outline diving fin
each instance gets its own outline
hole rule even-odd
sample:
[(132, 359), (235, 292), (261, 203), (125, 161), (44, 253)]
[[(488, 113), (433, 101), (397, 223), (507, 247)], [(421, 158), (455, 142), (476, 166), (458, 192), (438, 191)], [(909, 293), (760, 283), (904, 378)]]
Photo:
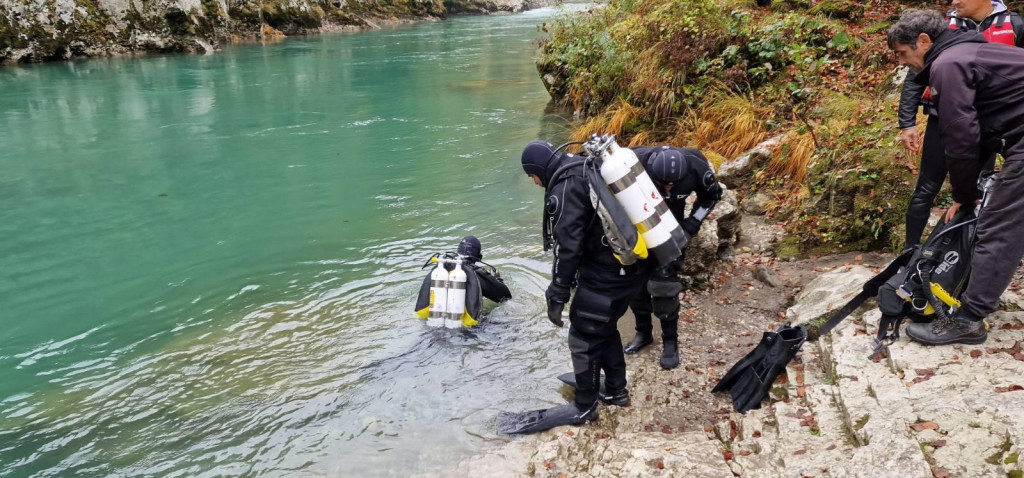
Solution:
[(521, 412), (502, 412), (497, 419), (498, 428), (501, 433), (511, 435), (536, 433), (560, 426), (567, 425), (583, 425), (598, 419), (597, 402), (590, 408), (583, 411), (579, 410), (574, 403), (567, 404), (551, 408)]
[[(566, 385), (576, 389), (577, 383), (576, 385), (575, 373), (570, 372), (559, 375), (557, 378)], [(602, 396), (606, 395), (606, 389), (604, 381), (604, 376), (602, 373), (599, 377), (599, 395)]]
[(802, 326), (792, 327), (787, 324), (775, 332), (766, 332), (757, 347), (732, 368), (713, 390), (714, 392), (729, 390), (735, 410), (740, 413), (745, 413), (750, 410), (760, 408), (762, 400), (768, 395), (775, 380), (785, 369), (787, 364), (793, 359), (807, 338), (807, 329)]

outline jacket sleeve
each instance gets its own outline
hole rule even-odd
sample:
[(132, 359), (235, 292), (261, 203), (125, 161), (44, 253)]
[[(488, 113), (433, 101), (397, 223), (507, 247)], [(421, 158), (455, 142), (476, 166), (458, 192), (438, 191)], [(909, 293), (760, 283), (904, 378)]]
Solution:
[(698, 221), (702, 222), (721, 198), (723, 193), (721, 186), (717, 180), (713, 171), (710, 163), (703, 154), (698, 151), (694, 150), (686, 153), (689, 157), (691, 171), (697, 179), (695, 191), (697, 197), (692, 207), (690, 217), (694, 217)]
[(910, 128), (916, 126), (918, 108), (924, 91), (926, 87), (913, 81), (917, 74), (912, 70), (908, 70), (907, 74), (902, 87), (902, 92), (900, 98), (898, 113), (898, 125), (900, 129)]
[(976, 184), (979, 168), (980, 142), (980, 126), (977, 111), (974, 105), (976, 90), (975, 69), (970, 67), (970, 61), (951, 61), (935, 62), (930, 73), (930, 85), (936, 93), (939, 112), (939, 124), (942, 142), (945, 151), (953, 198), (957, 202), (963, 204), (972, 204), (977, 195)]
[(511, 299), (511, 293), (508, 287), (498, 278), (485, 269), (475, 266), (474, 271), (478, 277), (482, 291), (483, 296), (495, 302), (502, 302)]
[(559, 286), (570, 287), (574, 280), (583, 256), (583, 245), (587, 229), (592, 218), (592, 207), (589, 203), (588, 193), (582, 179), (575, 177), (569, 177), (552, 187), (545, 206), (550, 213), (551, 229), (554, 238), (552, 278), (552, 282)]

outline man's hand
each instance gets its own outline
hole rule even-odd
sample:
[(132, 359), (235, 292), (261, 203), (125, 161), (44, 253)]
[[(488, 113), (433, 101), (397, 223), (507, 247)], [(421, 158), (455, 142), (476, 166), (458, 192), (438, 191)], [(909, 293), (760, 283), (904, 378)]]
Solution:
[(961, 203), (954, 202), (947, 211), (944, 216), (944, 221), (947, 222), (951, 221), (952, 219), (958, 211), (961, 206)]
[(564, 309), (564, 305), (569, 301), (570, 293), (569, 287), (557, 284), (553, 281), (548, 287), (545, 294), (547, 306), (547, 314), (550, 322), (559, 327), (563, 327), (564, 323), (562, 319), (562, 313)]
[(918, 152), (921, 148), (921, 138), (916, 125), (908, 128), (902, 129), (899, 136), (904, 146), (911, 151)]

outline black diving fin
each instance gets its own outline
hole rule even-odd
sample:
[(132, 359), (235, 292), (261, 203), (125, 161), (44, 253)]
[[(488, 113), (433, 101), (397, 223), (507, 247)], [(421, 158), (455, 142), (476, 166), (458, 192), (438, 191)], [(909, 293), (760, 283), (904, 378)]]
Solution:
[(787, 364), (793, 359), (807, 338), (807, 329), (803, 326), (793, 327), (787, 324), (775, 332), (765, 332), (760, 342), (755, 349), (737, 363), (720, 381), (712, 391), (717, 392), (729, 390), (736, 412), (744, 413), (753, 409), (759, 409), (764, 398), (768, 395), (775, 380), (785, 369)]
[(556, 427), (566, 425), (583, 425), (598, 419), (597, 402), (590, 408), (583, 411), (579, 410), (574, 403), (567, 404), (551, 408), (521, 412), (502, 412), (497, 419), (497, 425), (500, 432), (509, 435), (538, 433)]
[[(566, 385), (576, 389), (576, 384), (575, 373), (570, 372), (559, 375), (557, 378)], [(602, 373), (599, 378), (599, 395), (603, 396), (606, 395), (606, 389), (604, 381), (604, 376)]]

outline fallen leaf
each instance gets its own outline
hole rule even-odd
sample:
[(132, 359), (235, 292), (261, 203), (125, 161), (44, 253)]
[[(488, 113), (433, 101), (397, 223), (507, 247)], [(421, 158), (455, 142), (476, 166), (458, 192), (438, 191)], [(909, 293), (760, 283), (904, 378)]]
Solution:
[(734, 453), (731, 451), (727, 450), (723, 452), (723, 458), (727, 461), (731, 461), (734, 457)]
[(933, 442), (932, 441), (931, 445), (936, 448), (942, 447), (947, 445), (947, 444), (946, 440), (937, 440)]
[(982, 351), (980, 350), (975, 349), (970, 351), (970, 356), (973, 358), (978, 358), (982, 356)]
[(794, 452), (794, 455), (802, 455), (806, 453), (807, 451), (806, 449), (802, 449)]
[(552, 469), (555, 465), (553, 462), (545, 461), (543, 461), (542, 464), (546, 469)]

